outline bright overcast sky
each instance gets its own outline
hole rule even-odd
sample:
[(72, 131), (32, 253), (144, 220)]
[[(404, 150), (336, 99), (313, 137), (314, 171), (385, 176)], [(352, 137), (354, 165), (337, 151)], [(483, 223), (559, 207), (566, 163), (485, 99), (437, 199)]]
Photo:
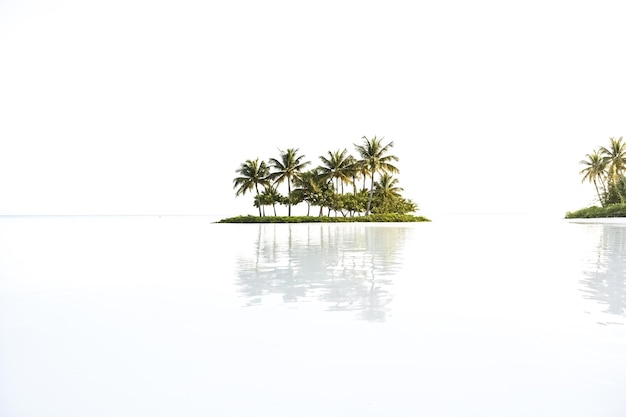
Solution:
[(232, 183), (238, 165), (246, 159), (278, 157), (278, 149), (298, 148), (316, 165), (322, 153), (346, 147), (350, 152), (363, 135), (396, 142), (392, 152), (399, 156), (400, 184), (425, 213), (551, 211), (561, 214), (593, 202), (593, 186), (580, 184), (579, 160), (612, 137), (626, 136), (626, 85), (624, 47), (624, 11), (622, 2), (543, 1), (404, 1), (156, 1), (152, 0), (58, 1), (0, 0), (0, 214), (255, 214), (251, 195), (235, 199)]

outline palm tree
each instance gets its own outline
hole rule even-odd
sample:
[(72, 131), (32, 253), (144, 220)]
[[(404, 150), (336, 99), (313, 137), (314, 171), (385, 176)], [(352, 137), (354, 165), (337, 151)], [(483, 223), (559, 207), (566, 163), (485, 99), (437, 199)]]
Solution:
[(320, 173), (325, 179), (330, 180), (335, 179), (336, 181), (337, 193), (339, 190), (339, 184), (341, 181), (341, 192), (343, 195), (343, 183), (352, 183), (351, 155), (350, 157), (346, 149), (345, 148), (342, 152), (338, 150), (334, 152), (328, 151), (329, 159), (321, 155), (320, 158), (323, 164), (320, 168)]
[(385, 172), (381, 175), (379, 180), (375, 184), (375, 193), (383, 198), (393, 198), (401, 196), (400, 192), (404, 189), (398, 186), (399, 181), (390, 174)]
[(383, 173), (375, 184), (374, 199), (374, 204), (373, 211), (379, 213), (394, 213), (398, 212), (398, 207), (404, 200), (401, 195), (402, 190), (404, 189), (398, 186), (398, 180), (388, 173)]
[(353, 194), (357, 195), (357, 177), (360, 173), (358, 162), (352, 155), (348, 155), (348, 162), (347, 173), (351, 178), (351, 183), (353, 187)]
[(351, 172), (354, 188), (355, 195), (357, 191), (356, 188), (356, 177), (360, 174), (362, 177), (363, 186), (362, 190), (366, 190), (366, 181), (367, 177), (370, 173), (367, 164), (362, 160), (358, 160), (352, 156), (350, 156), (350, 163), (349, 167)]
[(275, 205), (282, 200), (282, 196), (278, 192), (275, 186), (270, 184), (266, 186), (264, 190), (260, 196), (260, 201), (265, 205), (272, 205), (274, 214), (276, 217), (276, 209)]
[(298, 192), (302, 198), (307, 204), (307, 216), (310, 216), (310, 207), (313, 205), (317, 205), (322, 206), (323, 200), (323, 195), (328, 189), (328, 184), (324, 177), (319, 172), (319, 168), (315, 168), (311, 170), (304, 172), (297, 178), (294, 181), (295, 186), (298, 187), (294, 192)]
[(390, 162), (394, 161), (398, 161), (398, 157), (386, 154), (394, 144), (393, 142), (383, 146), (382, 139), (377, 139), (375, 135), (371, 140), (363, 136), (363, 144), (354, 146), (360, 156), (364, 169), (367, 169), (371, 177), (371, 183), (369, 197), (366, 211), (366, 215), (370, 214), (371, 205), (374, 189), (374, 177), (377, 172), (396, 173), (400, 171)]
[(584, 155), (588, 158), (579, 162), (586, 167), (579, 172), (583, 175), (582, 182), (588, 181), (593, 184), (596, 190), (598, 198), (602, 206), (604, 207), (604, 198), (601, 197), (597, 182), (600, 181), (603, 186), (604, 195), (606, 196), (606, 185), (605, 187), (607, 160), (597, 151), (592, 152), (594, 153)]
[[(270, 170), (264, 161), (259, 162), (258, 158), (254, 160), (248, 160), (240, 165), (240, 167), (235, 171), (241, 176), (235, 178), (233, 188), (239, 187), (236, 192), (236, 196), (243, 195), (249, 191), (256, 190), (256, 196), (255, 201), (257, 201), (259, 197), (259, 191), (258, 186), (261, 185), (265, 186), (269, 185), (268, 175)], [(261, 206), (259, 203), (259, 216), (262, 216), (261, 210)]]
[(265, 217), (265, 204), (266, 206), (263, 196), (263, 194), (257, 194), (254, 198), (254, 204), (253, 202), (254, 207), (257, 207), (262, 210), (262, 214), (261, 217)]
[[(600, 153), (602, 154), (607, 165), (609, 189), (611, 191), (616, 191), (619, 189), (619, 185), (626, 169), (626, 143), (622, 142), (624, 137), (617, 139), (610, 137), (610, 148), (600, 147)], [(619, 192), (619, 200), (623, 203), (626, 196)]]
[(304, 155), (297, 156), (299, 149), (289, 148), (286, 152), (280, 151), (280, 160), (273, 158), (269, 160), (271, 167), (276, 171), (269, 174), (269, 178), (279, 184), (286, 180), (288, 191), (287, 197), (288, 201), (288, 216), (291, 216), (291, 184), (294, 179), (299, 177), (302, 169), (311, 162), (303, 162)]

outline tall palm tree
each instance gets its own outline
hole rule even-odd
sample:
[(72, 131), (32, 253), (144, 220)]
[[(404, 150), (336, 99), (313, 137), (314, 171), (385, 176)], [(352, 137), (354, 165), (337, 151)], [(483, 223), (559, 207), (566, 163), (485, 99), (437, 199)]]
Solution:
[[(259, 185), (265, 186), (269, 185), (268, 174), (269, 176), (269, 169), (265, 162), (258, 159), (252, 160), (248, 160), (241, 164), (239, 168), (235, 171), (241, 176), (235, 178), (233, 188), (237, 188), (236, 196), (243, 195), (249, 191), (256, 190), (256, 197), (255, 202), (259, 197)], [(259, 209), (259, 216), (262, 216), (261, 209), (261, 205), (258, 205)]]
[(348, 154), (347, 148), (342, 151), (338, 150), (334, 152), (328, 151), (328, 158), (321, 156), (320, 157), (323, 164), (320, 168), (320, 173), (325, 179), (330, 180), (335, 179), (337, 192), (339, 191), (339, 184), (341, 181), (341, 192), (343, 195), (343, 184), (352, 182), (351, 158)]
[(310, 162), (302, 162), (305, 156), (303, 155), (298, 156), (299, 149), (289, 148), (286, 152), (280, 151), (280, 159), (272, 158), (269, 161), (271, 166), (275, 171), (269, 174), (269, 178), (279, 184), (285, 181), (287, 182), (288, 194), (287, 193), (288, 205), (288, 216), (291, 216), (291, 184), (294, 178), (298, 178), (300, 175), (303, 168), (307, 166)]
[(602, 206), (604, 206), (604, 198), (602, 198), (598, 187), (598, 180), (602, 184), (605, 195), (607, 190), (605, 184), (607, 173), (606, 174), (607, 160), (597, 151), (592, 152), (594, 153), (584, 155), (588, 158), (579, 162), (586, 167), (579, 172), (583, 175), (582, 182), (588, 181), (593, 184), (596, 190), (598, 198)]
[(375, 174), (379, 172), (396, 173), (400, 171), (390, 162), (398, 161), (398, 157), (393, 155), (385, 155), (395, 143), (391, 142), (386, 145), (382, 145), (383, 138), (379, 139), (374, 136), (371, 140), (363, 135), (363, 144), (354, 146), (360, 156), (363, 166), (366, 167), (371, 177), (371, 183), (369, 197), (366, 211), (366, 215), (370, 214), (371, 205), (374, 189), (374, 180)]

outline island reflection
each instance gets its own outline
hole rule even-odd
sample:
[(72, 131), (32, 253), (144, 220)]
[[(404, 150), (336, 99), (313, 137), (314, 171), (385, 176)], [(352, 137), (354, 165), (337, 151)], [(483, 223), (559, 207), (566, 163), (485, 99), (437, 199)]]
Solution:
[(587, 261), (583, 269), (584, 277), (581, 281), (586, 287), (582, 290), (586, 299), (590, 299), (606, 306), (605, 312), (622, 316), (626, 310), (626, 225), (612, 224), (603, 224), (601, 228), (597, 248), (592, 258)]
[(328, 311), (356, 311), (358, 318), (370, 321), (384, 321), (392, 298), (390, 290), (393, 277), (401, 267), (401, 250), (404, 246), (407, 235), (413, 229), (401, 227), (323, 224), (299, 225), (275, 224), (260, 224), (258, 228), (254, 251), (237, 259), (238, 285), (243, 296), (247, 298), (247, 305), (260, 304), (272, 297), (281, 296), (283, 302), (309, 302), (315, 300), (323, 303)]

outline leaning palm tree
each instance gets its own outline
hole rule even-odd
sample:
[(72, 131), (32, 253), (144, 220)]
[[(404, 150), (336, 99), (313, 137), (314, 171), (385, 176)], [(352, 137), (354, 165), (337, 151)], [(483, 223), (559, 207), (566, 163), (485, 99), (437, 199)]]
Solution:
[(363, 135), (363, 144), (354, 146), (360, 156), (363, 167), (366, 168), (370, 175), (371, 181), (369, 197), (366, 211), (366, 215), (370, 214), (371, 205), (374, 189), (374, 180), (375, 174), (379, 172), (396, 173), (400, 171), (390, 162), (394, 161), (398, 161), (398, 157), (386, 154), (394, 144), (393, 141), (386, 145), (382, 145), (382, 139), (377, 139), (375, 135), (371, 140)]
[(339, 190), (339, 184), (341, 181), (341, 192), (343, 195), (343, 183), (352, 183), (352, 170), (351, 166), (352, 162), (352, 157), (348, 155), (347, 148), (342, 151), (338, 150), (334, 152), (328, 151), (328, 158), (320, 156), (323, 165), (319, 167), (320, 174), (327, 180), (331, 181), (335, 178), (337, 193)]
[(303, 168), (307, 166), (310, 162), (303, 162), (304, 155), (297, 156), (299, 149), (289, 148), (286, 152), (280, 151), (280, 160), (272, 157), (269, 161), (271, 166), (275, 171), (269, 174), (269, 178), (275, 182), (275, 184), (279, 184), (286, 180), (288, 191), (287, 197), (288, 205), (288, 216), (291, 216), (291, 184), (294, 178), (298, 178)]
[(607, 174), (606, 170), (607, 164), (607, 160), (597, 151), (592, 152), (594, 153), (584, 155), (588, 158), (579, 162), (586, 167), (579, 172), (583, 175), (582, 182), (588, 181), (594, 185), (601, 205), (604, 206), (604, 199), (601, 195), (598, 185), (598, 180), (602, 185), (605, 198), (607, 190), (605, 183)]
[[(258, 159), (253, 160), (248, 160), (241, 164), (239, 168), (235, 171), (241, 176), (235, 178), (233, 188), (237, 188), (236, 196), (245, 195), (245, 193), (254, 189), (256, 192), (255, 202), (259, 200), (259, 185), (265, 186), (269, 185), (268, 175), (269, 173), (269, 169), (265, 162)], [(262, 216), (261, 207), (259, 203), (259, 216)]]

